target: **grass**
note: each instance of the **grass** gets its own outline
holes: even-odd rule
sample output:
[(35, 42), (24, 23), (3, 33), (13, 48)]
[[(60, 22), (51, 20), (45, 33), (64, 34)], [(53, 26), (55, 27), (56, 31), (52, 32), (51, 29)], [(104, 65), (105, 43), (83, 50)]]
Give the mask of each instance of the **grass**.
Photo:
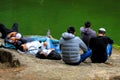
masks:
[(107, 29), (107, 35), (111, 37), (115, 42), (115, 44), (116, 44), (120, 45), (119, 34), (119, 29), (120, 11), (120, 1), (118, 0), (99, 0), (101, 1), (95, 0), (2, 0), (0, 3), (0, 22), (4, 24), (9, 28), (11, 27), (14, 22), (18, 22), (19, 26), (19, 30), (22, 34), (27, 35), (45, 35), (48, 29), (50, 29), (53, 36), (54, 37), (58, 39), (61, 37), (62, 32), (66, 31), (66, 28), (70, 25), (71, 25), (75, 26), (77, 34), (75, 35), (80, 36), (80, 33), (79, 28), (82, 26), (84, 26), (84, 22), (89, 20), (92, 24), (92, 28), (97, 31), (99, 27), (103, 27)]
[(115, 44), (112, 46), (116, 49), (120, 50), (120, 46), (117, 44)]

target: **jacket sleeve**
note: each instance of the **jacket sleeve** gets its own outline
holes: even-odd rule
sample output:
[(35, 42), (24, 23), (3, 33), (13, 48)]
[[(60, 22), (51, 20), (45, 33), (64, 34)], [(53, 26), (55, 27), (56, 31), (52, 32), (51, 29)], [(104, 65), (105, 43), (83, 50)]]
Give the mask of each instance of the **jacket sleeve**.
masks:
[(79, 38), (80, 42), (80, 47), (85, 53), (87, 51), (87, 47), (85, 43), (80, 39)]
[(108, 37), (108, 42), (109, 44), (113, 44), (114, 43), (112, 39)]

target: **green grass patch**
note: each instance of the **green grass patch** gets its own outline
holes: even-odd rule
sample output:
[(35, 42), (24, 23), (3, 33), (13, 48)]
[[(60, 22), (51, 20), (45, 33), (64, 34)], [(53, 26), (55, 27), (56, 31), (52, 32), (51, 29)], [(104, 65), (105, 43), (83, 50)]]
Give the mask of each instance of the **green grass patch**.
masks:
[(115, 44), (112, 46), (116, 49), (120, 50), (120, 46), (116, 44)]

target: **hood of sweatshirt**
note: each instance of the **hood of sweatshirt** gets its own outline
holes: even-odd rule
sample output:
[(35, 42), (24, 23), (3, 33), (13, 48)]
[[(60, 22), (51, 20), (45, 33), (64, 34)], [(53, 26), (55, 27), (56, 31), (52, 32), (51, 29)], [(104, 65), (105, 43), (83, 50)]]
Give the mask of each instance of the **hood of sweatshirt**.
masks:
[(66, 32), (65, 31), (62, 35), (62, 37), (64, 40), (68, 40), (74, 38), (76, 36), (74, 34)]
[(87, 28), (81, 27), (80, 30), (82, 32), (86, 32), (90, 30), (91, 29)]

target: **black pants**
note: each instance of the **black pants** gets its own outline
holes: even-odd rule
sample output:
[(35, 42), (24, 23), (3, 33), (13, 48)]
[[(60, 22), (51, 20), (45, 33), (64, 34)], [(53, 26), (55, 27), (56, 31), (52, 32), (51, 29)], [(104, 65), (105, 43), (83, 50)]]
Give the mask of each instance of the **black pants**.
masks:
[(4, 25), (0, 23), (0, 31), (2, 35), (1, 38), (4, 39), (5, 39), (7, 35), (11, 32), (16, 31), (14, 32), (18, 32), (18, 24), (16, 23), (14, 23), (11, 29), (7, 29)]
[(54, 50), (52, 51), (51, 51), (47, 57), (43, 54), (41, 54), (37, 53), (36, 56), (37, 58), (44, 59), (57, 60), (61, 60), (61, 56), (58, 52), (57, 54)]

